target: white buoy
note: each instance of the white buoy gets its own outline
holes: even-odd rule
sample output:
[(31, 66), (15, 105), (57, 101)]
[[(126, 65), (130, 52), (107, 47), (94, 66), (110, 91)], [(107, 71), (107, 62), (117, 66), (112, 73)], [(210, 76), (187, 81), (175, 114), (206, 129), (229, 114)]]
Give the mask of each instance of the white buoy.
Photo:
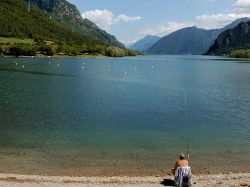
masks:
[(82, 69), (85, 69), (84, 65), (83, 67), (82, 65)]
[(60, 65), (61, 64), (57, 64), (58, 68)]
[(22, 68), (26, 67), (24, 66), (23, 64)]
[(17, 67), (18, 64), (19, 63), (15, 63)]

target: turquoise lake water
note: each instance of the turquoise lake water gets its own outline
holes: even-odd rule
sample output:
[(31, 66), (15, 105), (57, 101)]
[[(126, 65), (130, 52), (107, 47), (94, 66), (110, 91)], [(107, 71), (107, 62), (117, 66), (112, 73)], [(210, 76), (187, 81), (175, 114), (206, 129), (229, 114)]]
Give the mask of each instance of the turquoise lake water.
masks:
[(91, 59), (69, 59), (5, 58), (0, 58), (0, 172), (39, 174), (86, 175), (153, 175), (158, 173), (162, 170), (168, 172), (180, 152), (187, 152), (187, 136), (189, 140), (190, 158), (195, 172), (250, 171), (250, 63), (244, 63), (240, 61), (218, 57), (188, 56), (143, 56), (138, 57)]

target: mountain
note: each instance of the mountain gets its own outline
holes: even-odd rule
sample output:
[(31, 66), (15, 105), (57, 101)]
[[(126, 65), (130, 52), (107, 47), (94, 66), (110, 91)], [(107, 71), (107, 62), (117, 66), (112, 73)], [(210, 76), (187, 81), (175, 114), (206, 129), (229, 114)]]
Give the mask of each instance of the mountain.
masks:
[(195, 27), (189, 27), (177, 31), (170, 34), (164, 37), (154, 44), (148, 51), (148, 53), (153, 54), (201, 54), (205, 53), (215, 38), (216, 38), (220, 31), (216, 29), (214, 30), (206, 30)]
[(146, 51), (156, 43), (160, 38), (159, 36), (148, 35), (146, 36), (142, 39), (138, 41), (131, 46), (129, 48), (133, 50), (142, 51)]
[[(99, 40), (110, 45), (112, 45), (121, 48), (125, 48), (123, 44), (117, 41), (117, 39), (113, 36), (109, 34), (105, 31), (97, 27), (94, 23), (87, 19), (83, 19), (80, 13), (76, 7), (72, 4), (68, 2), (65, 0), (31, 0), (31, 4), (37, 7), (42, 11), (47, 14), (50, 18), (62, 23), (69, 28), (73, 29), (75, 31), (97, 40)], [(27, 2), (30, 0), (24, 0)]]
[(206, 53), (209, 48), (214, 42), (214, 41), (218, 36), (220, 33), (226, 30), (234, 27), (240, 23), (241, 22), (245, 22), (249, 20), (249, 18), (240, 18), (223, 28), (219, 29), (217, 29), (207, 30), (195, 27), (190, 27), (178, 30), (162, 38), (151, 47), (147, 52), (151, 54), (193, 54), (198, 55)]
[(239, 18), (234, 21), (228, 25), (221, 29), (221, 33), (222, 32), (226, 30), (234, 28), (240, 24), (242, 22), (249, 22), (250, 20), (250, 18), (246, 17), (242, 17), (244, 18)]
[(207, 53), (208, 54), (218, 55), (227, 54), (231, 54), (233, 51), (241, 49), (250, 49), (250, 22), (243, 22), (239, 24), (239, 25), (232, 29), (229, 29), (221, 33), (215, 41), (214, 43), (209, 49)]
[(65, 42), (77, 42), (75, 41), (83, 42), (86, 38), (86, 36), (75, 33), (71, 30), (62, 24), (54, 20), (50, 20), (48, 15), (45, 14), (37, 8), (33, 7), (29, 13), (27, 10), (27, 4), (22, 0), (0, 0), (0, 36), (5, 37), (28, 38), (36, 39), (37, 38), (41, 38), (45, 40), (50, 40), (54, 42), (60, 41)]
[[(82, 19), (81, 15), (74, 5), (70, 4), (65, 0), (31, 0), (31, 8), (28, 12), (28, 0), (0, 0), (0, 38), (3, 37), (5, 42), (0, 41), (0, 55), (13, 55), (17, 56), (24, 55), (29, 55), (33, 56), (37, 54), (66, 54), (70, 55), (87, 54), (114, 56), (137, 55), (134, 51), (129, 50), (113, 36), (102, 30), (93, 23), (86, 19)], [(28, 42), (19, 43), (23, 39), (26, 41), (32, 41), (27, 43)], [(20, 41), (17, 43), (15, 42), (8, 42), (8, 37), (10, 41)]]

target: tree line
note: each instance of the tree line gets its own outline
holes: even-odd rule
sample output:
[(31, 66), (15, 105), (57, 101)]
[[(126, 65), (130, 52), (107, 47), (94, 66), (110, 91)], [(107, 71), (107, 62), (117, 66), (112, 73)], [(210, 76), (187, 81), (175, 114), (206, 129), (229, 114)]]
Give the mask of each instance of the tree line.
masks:
[(118, 56), (137, 55), (137, 52), (113, 46), (96, 39), (83, 33), (77, 32), (73, 30), (68, 26), (56, 20), (50, 19), (50, 17), (39, 9), (34, 6), (28, 13), (25, 1), (15, 0), (0, 0), (0, 36), (7, 38), (11, 37), (14, 38), (26, 38), (33, 39), (35, 43), (20, 43), (0, 44), (0, 51), (2, 55), (21, 56), (34, 56), (38, 54), (49, 55), (57, 54), (74, 55), (89, 54), (111, 56)]

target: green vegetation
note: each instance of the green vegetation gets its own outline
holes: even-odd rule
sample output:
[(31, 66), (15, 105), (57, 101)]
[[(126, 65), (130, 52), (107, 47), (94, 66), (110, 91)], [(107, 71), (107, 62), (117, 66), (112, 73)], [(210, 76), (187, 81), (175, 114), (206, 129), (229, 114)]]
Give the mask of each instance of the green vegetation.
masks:
[[(42, 13), (46, 13), (50, 20), (55, 20), (59, 22), (65, 26), (63, 27), (65, 27), (69, 28), (75, 32), (79, 33), (82, 35), (83, 34), (89, 38), (91, 38), (95, 40), (101, 41), (106, 44), (109, 45), (125, 49), (124, 45), (118, 41), (115, 37), (102, 30), (99, 28), (93, 23), (87, 19), (82, 19), (81, 14), (74, 5), (71, 4), (65, 0), (56, 1), (42, 0), (30, 0), (33, 6), (38, 8), (44, 12)], [(28, 0), (24, 1), (28, 2)]]
[(2, 55), (19, 57), (20, 56), (51, 56), (55, 55), (60, 56), (75, 56), (90, 55), (115, 57), (130, 56), (134, 56), (142, 53), (139, 52), (133, 51), (127, 49), (123, 49), (116, 47), (107, 47), (100, 45), (96, 45), (88, 48), (84, 47), (80, 48), (80, 47), (76, 45), (71, 45), (73, 46), (67, 45), (55, 44), (48, 45), (45, 43), (33, 42), (35, 43), (16, 43), (10, 44), (0, 45), (0, 54)]
[[(0, 55), (23, 56), (28, 56), (43, 55), (50, 56), (54, 54), (61, 55), (66, 55), (73, 56), (86, 54), (95, 55), (103, 55), (115, 57), (118, 56), (131, 55), (135, 55), (138, 53), (126, 49), (122, 44), (118, 42), (114, 36), (110, 35), (98, 28), (98, 27), (88, 20), (83, 20), (80, 15), (79, 11), (72, 5), (64, 0), (60, 1), (32, 0), (33, 5), (30, 12), (27, 11), (27, 2), (24, 0), (1, 0), (0, 3)], [(49, 9), (44, 9), (49, 6), (42, 7), (38, 5), (46, 5), (45, 2), (50, 3)], [(70, 12), (68, 16), (64, 16), (66, 10), (66, 12)]]
[(242, 50), (236, 50), (231, 52), (230, 57), (237, 58), (250, 58), (250, 49), (245, 49), (247, 50), (240, 49)]
[(0, 45), (2, 45), (6, 44), (4, 45), (8, 44), (6, 45), (10, 44), (25, 43), (31, 44), (35, 42), (34, 41), (33, 39), (27, 39), (13, 38), (8, 38), (0, 37)]
[(4, 56), (3, 55), (3, 50), (1, 46), (0, 47), (0, 57)]
[(245, 23), (243, 22), (239, 24), (239, 25), (232, 29), (227, 30), (220, 34), (214, 43), (210, 48), (207, 53), (209, 55), (221, 55), (238, 56), (242, 56), (246, 55), (247, 49), (250, 49), (250, 22)]

